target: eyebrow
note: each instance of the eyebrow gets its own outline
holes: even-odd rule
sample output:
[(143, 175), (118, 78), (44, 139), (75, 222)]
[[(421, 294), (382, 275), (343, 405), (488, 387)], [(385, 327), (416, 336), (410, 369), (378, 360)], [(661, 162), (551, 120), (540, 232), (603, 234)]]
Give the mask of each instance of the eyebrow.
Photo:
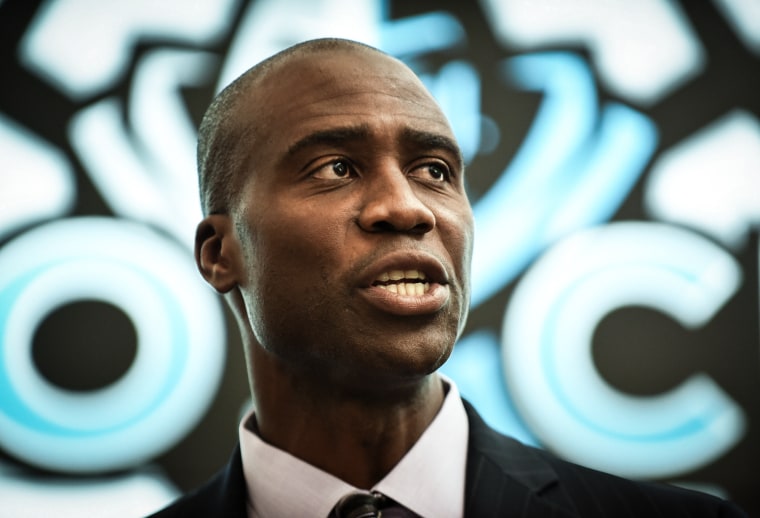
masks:
[(287, 149), (286, 156), (292, 156), (307, 148), (321, 145), (330, 146), (335, 146), (368, 138), (369, 134), (369, 128), (364, 124), (359, 126), (351, 126), (318, 131), (311, 133), (293, 144)]
[[(305, 149), (316, 146), (338, 146), (369, 138), (371, 132), (367, 125), (356, 125), (317, 131), (307, 135), (290, 146), (286, 152), (286, 156), (293, 156)], [(403, 142), (412, 144), (416, 147), (428, 150), (441, 149), (456, 157), (457, 166), (460, 170), (464, 170), (464, 160), (460, 148), (453, 139), (441, 134), (407, 128), (402, 129), (401, 138)]]
[(437, 149), (441, 149), (446, 151), (456, 157), (457, 163), (458, 170), (464, 170), (464, 160), (460, 149), (454, 140), (444, 135), (423, 131), (416, 130), (409, 128), (405, 128), (402, 132), (402, 138), (407, 142), (412, 142), (418, 147), (428, 150)]

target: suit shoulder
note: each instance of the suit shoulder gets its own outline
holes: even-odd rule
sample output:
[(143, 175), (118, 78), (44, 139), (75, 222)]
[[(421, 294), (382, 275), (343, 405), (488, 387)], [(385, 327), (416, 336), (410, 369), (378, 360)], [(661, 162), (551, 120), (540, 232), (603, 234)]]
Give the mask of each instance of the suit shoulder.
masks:
[[(657, 482), (631, 480), (566, 461), (545, 450), (525, 445), (490, 428), (470, 405), (465, 403), (470, 425), (470, 436), (468, 448), (468, 482), (467, 497), (470, 508), (483, 508), (481, 501), (490, 499), (498, 493), (502, 502), (496, 509), (507, 508), (517, 500), (525, 505), (544, 506), (561, 516), (603, 517), (612, 516), (672, 516), (740, 518), (746, 516), (738, 507), (729, 502), (707, 494)], [(478, 514), (471, 515), (503, 516), (498, 513)]]
[(148, 518), (186, 518), (215, 516), (214, 507), (214, 502), (217, 498), (219, 490), (221, 473), (216, 475), (202, 486), (190, 492), (183, 495), (164, 508), (149, 516)]
[(203, 485), (197, 489), (181, 497), (168, 506), (148, 518), (205, 518), (219, 516), (227, 518), (246, 518), (246, 491), (239, 446), (234, 451), (227, 465)]
[[(636, 516), (669, 516), (682, 515), (698, 517), (718, 516), (726, 518), (733, 517), (739, 518), (746, 517), (743, 511), (731, 502), (706, 493), (659, 482), (628, 479), (563, 460), (543, 450), (531, 448), (555, 469), (558, 479), (558, 484), (566, 495), (578, 508), (589, 507), (613, 509), (627, 509)], [(582, 516), (588, 515), (581, 511)]]

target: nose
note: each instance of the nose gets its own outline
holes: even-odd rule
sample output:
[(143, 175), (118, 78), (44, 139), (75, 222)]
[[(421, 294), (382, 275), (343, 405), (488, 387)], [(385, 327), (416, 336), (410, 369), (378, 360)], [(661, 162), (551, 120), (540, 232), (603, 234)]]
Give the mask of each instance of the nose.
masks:
[(358, 219), (359, 227), (368, 232), (400, 232), (421, 235), (431, 231), (435, 227), (436, 221), (435, 216), (428, 206), (423, 203), (416, 193), (408, 178), (400, 170), (394, 170), (378, 176), (375, 180), (366, 184), (362, 207)]

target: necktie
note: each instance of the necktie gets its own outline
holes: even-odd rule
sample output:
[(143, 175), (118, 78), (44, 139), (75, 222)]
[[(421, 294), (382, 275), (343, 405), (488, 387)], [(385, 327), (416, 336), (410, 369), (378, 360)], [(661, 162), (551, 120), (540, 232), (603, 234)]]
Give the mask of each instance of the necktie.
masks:
[(348, 494), (341, 498), (333, 509), (330, 518), (410, 518), (417, 517), (417, 515), (379, 492), (356, 491)]

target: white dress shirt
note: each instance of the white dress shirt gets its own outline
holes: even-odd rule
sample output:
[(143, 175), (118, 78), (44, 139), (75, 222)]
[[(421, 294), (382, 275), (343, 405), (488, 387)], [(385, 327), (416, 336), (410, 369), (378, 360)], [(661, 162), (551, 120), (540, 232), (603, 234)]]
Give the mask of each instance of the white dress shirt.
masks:
[[(432, 422), (409, 451), (389, 473), (371, 489), (382, 493), (423, 517), (463, 517), (468, 430), (467, 416), (454, 381), (444, 378), (448, 390), (441, 408)], [(239, 431), (243, 468), (248, 492), (247, 509), (249, 518), (295, 517), (327, 517), (336, 503), (341, 497), (357, 488), (265, 442), (245, 425), (253, 416), (252, 410), (242, 420)]]

